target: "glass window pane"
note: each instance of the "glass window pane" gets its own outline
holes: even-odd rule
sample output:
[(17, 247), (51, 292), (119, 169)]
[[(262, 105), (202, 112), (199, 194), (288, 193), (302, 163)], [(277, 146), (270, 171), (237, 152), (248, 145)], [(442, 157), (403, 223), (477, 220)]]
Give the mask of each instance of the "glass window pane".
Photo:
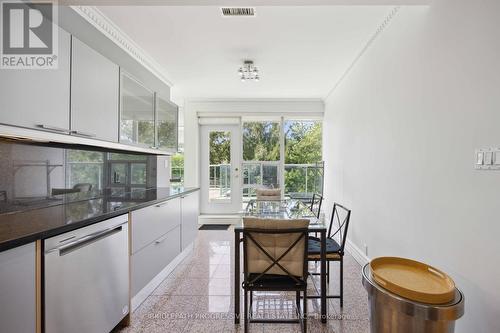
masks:
[(228, 131), (211, 131), (209, 134), (209, 176), (210, 180), (209, 201), (225, 200), (230, 199), (231, 195), (231, 155), (231, 133)]
[(154, 146), (154, 94), (136, 81), (127, 75), (122, 74), (121, 99), (120, 139), (121, 142), (138, 143), (142, 145), (150, 146)]
[(245, 208), (247, 203), (251, 200), (254, 199), (255, 201), (256, 197), (256, 189), (254, 188), (243, 188), (242, 193), (243, 198), (242, 199), (243, 204), (243, 208)]
[(322, 123), (318, 121), (302, 121), (290, 120), (285, 122), (284, 126), (285, 136), (285, 164), (307, 164), (320, 162), (322, 159)]
[(322, 193), (323, 189), (323, 174), (322, 153), (322, 123), (318, 121), (296, 120), (289, 120), (284, 123), (285, 141), (285, 193), (292, 196), (298, 193), (307, 193), (312, 196), (312, 193)]
[(261, 184), (262, 179), (261, 178), (261, 173), (260, 164), (244, 164), (243, 167), (243, 184), (246, 185), (252, 185)]
[(280, 124), (277, 122), (243, 122), (243, 159), (246, 161), (278, 161), (280, 158)]
[(306, 169), (298, 166), (285, 166), (285, 193), (288, 194), (306, 192), (306, 179), (307, 179), (305, 170)]
[(262, 169), (263, 173), (263, 178), (262, 183), (265, 187), (274, 188), (279, 188), (278, 173), (278, 166), (272, 165), (263, 165)]

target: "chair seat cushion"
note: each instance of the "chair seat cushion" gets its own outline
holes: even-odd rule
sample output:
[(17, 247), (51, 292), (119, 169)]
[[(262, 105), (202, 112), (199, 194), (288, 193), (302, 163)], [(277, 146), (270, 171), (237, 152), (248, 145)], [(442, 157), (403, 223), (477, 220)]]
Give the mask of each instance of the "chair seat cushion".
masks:
[[(268, 288), (273, 290), (290, 289), (294, 289), (298, 287), (304, 286), (307, 284), (298, 277), (296, 278), (300, 281), (299, 285), (294, 279), (289, 276), (284, 275), (266, 274), (256, 280), (258, 281), (253, 282), (253, 286), (248, 286), (248, 288)], [(253, 281), (259, 274), (255, 273), (250, 273), (248, 280)]]
[[(318, 256), (321, 252), (321, 240), (315, 237), (309, 237), (308, 244), (308, 252), (309, 256), (317, 254)], [(340, 246), (335, 240), (328, 238), (326, 240), (326, 252), (328, 256), (328, 254), (337, 253), (337, 255), (340, 251)]]

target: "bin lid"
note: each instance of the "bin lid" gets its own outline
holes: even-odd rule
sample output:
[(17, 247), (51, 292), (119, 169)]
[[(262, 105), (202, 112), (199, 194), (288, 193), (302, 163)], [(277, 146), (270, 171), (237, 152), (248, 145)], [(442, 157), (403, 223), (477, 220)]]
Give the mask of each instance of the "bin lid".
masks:
[(397, 257), (381, 257), (371, 260), (370, 265), (373, 279), (381, 286), (395, 294), (414, 301), (431, 304), (442, 304), (451, 302), (455, 296), (455, 284), (452, 278), (443, 272), (429, 265), (413, 260)]

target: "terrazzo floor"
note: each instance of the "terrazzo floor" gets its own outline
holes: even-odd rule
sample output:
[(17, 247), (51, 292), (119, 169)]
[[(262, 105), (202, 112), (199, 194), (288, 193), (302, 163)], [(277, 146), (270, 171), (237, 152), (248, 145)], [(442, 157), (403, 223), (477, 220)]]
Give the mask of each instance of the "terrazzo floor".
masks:
[[(199, 231), (193, 251), (158, 287), (136, 310), (131, 316), (132, 322), (129, 327), (117, 329), (114, 332), (180, 332), (201, 332), (205, 333), (218, 332), (243, 332), (243, 325), (235, 325), (232, 318), (234, 306), (232, 296), (234, 292), (231, 254), (234, 243), (234, 232), (230, 229), (226, 231), (212, 230)], [(319, 317), (320, 309), (318, 300), (308, 300), (308, 332), (363, 333), (369, 331), (367, 295), (361, 284), (361, 267), (350, 254), (346, 254), (344, 264), (344, 307), (340, 308), (338, 299), (328, 300), (328, 308), (329, 321), (325, 324), (321, 323)], [(274, 318), (275, 316), (291, 318), (295, 315), (294, 308), (294, 296), (280, 293), (255, 293), (254, 298), (254, 314)], [(250, 323), (249, 332), (261, 333), (274, 332), (281, 333), (300, 332), (300, 324), (270, 324)], [(331, 293), (338, 293), (338, 263), (332, 263), (330, 287)], [(315, 293), (313, 284), (309, 281), (310, 294)], [(310, 269), (315, 269), (314, 264), (310, 264)]]

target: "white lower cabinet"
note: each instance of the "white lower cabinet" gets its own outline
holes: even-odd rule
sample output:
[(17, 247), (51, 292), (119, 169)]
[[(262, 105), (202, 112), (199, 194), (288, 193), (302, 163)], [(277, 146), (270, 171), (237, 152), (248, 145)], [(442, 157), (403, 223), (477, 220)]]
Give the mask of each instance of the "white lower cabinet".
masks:
[(172, 269), (176, 261), (182, 260), (181, 252), (189, 246), (195, 240), (197, 233), (199, 205), (199, 190), (185, 195), (131, 212), (131, 284), (132, 308), (136, 302), (141, 303), (164, 278), (169, 272), (165, 269), (170, 265)]
[(177, 226), (181, 224), (181, 198), (175, 198), (170, 200), (147, 207), (132, 212), (131, 226), (132, 240), (132, 252), (133, 254), (144, 248), (154, 241), (160, 236)]
[(35, 332), (36, 321), (35, 270), (35, 243), (31, 243), (1, 252), (0, 253), (0, 331), (5, 332)]
[[(178, 224), (174, 229), (159, 237), (151, 243), (136, 253), (132, 255), (131, 261), (132, 273), (132, 296), (135, 296), (143, 288), (159, 273), (178, 255), (180, 254), (180, 227)], [(133, 221), (136, 223), (139, 221)]]
[(199, 203), (199, 191), (196, 191), (181, 197), (181, 209), (182, 215), (181, 222), (182, 220), (181, 229), (181, 245), (183, 250), (192, 243), (193, 243), (197, 235), (198, 229)]

